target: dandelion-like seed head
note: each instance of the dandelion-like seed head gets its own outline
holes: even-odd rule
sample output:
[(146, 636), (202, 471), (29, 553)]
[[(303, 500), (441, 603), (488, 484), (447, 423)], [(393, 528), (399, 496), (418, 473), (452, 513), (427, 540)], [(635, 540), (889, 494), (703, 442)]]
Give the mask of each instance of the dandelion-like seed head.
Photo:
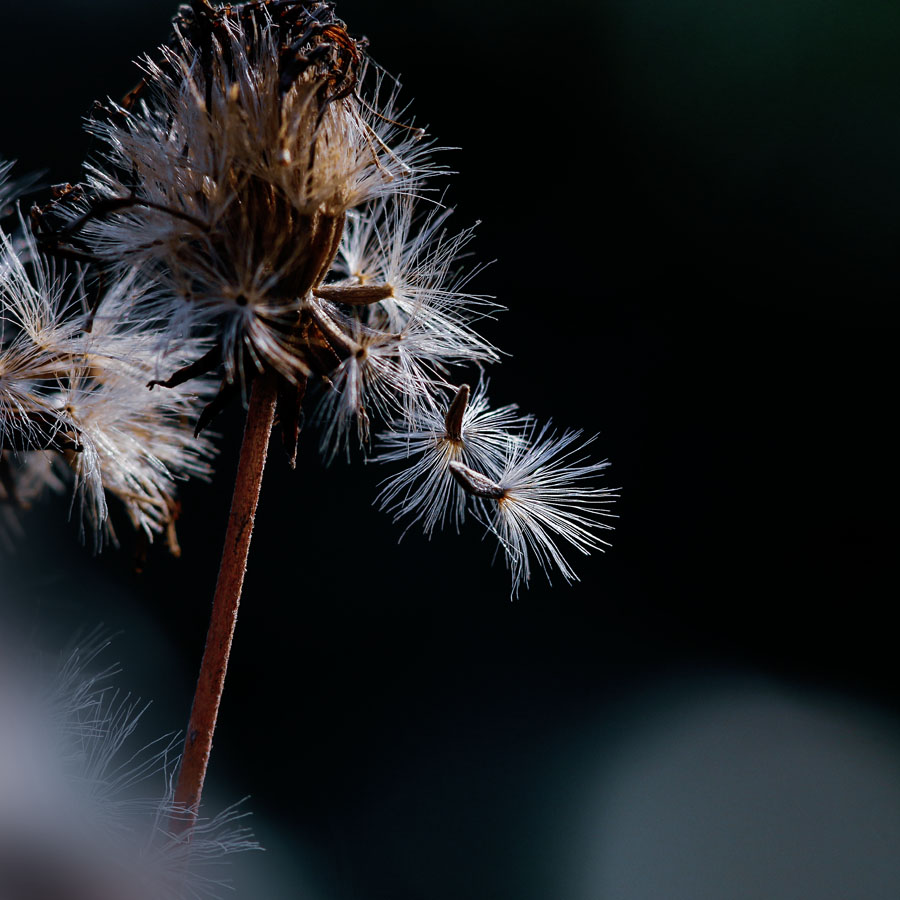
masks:
[(548, 423), (535, 434), (536, 427), (532, 422), (527, 440), (509, 446), (509, 452), (499, 476), (495, 479), (459, 462), (449, 463), (450, 473), (468, 495), (494, 506), (487, 525), (501, 543), (512, 577), (514, 595), (530, 582), (532, 557), (549, 578), (553, 569), (558, 569), (568, 583), (579, 579), (560, 549), (560, 541), (585, 554), (609, 545), (597, 533), (613, 527), (603, 520), (609, 516), (608, 507), (617, 494), (612, 490), (596, 485), (596, 476), (609, 465), (606, 461), (590, 462), (579, 454), (587, 444), (576, 445), (581, 433), (577, 431), (552, 432)]

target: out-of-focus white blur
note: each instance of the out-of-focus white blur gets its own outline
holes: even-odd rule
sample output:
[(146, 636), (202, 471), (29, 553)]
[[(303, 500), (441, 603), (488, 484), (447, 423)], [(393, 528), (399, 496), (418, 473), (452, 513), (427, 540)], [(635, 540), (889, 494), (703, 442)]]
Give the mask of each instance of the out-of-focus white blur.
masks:
[(21, 641), (13, 643), (0, 631), (0, 900), (215, 900), (222, 895), (234, 853), (256, 848), (239, 807), (185, 827), (174, 824), (180, 814), (172, 799), (172, 780), (177, 742), (172, 734), (149, 742), (138, 734), (143, 704), (116, 687), (117, 668), (105, 659), (105, 641), (91, 636), (56, 659), (30, 652)]

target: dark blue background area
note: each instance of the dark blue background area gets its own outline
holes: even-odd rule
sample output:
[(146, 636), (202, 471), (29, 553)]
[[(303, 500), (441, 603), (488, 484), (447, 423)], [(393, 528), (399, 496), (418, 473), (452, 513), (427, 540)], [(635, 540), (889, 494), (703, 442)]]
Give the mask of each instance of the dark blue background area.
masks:
[[(656, 715), (647, 693), (686, 679), (694, 687), (759, 677), (769, 688), (837, 698), (856, 714), (896, 715), (896, 636), (888, 621), (896, 591), (889, 563), (897, 543), (895, 471), (897, 246), (900, 235), (900, 9), (890, 4), (605, 0), (601, 2), (420, 4), (407, 2), (339, 4), (351, 31), (369, 36), (372, 56), (401, 78), (419, 121), (452, 151), (449, 196), (461, 228), (481, 219), (473, 252), (494, 262), (474, 286), (509, 307), (485, 332), (512, 356), (492, 373), (492, 399), (599, 435), (594, 451), (610, 459), (609, 482), (623, 489), (609, 553), (575, 561), (581, 584), (547, 586), (541, 579), (511, 604), (507, 576), (476, 525), (462, 535), (405, 536), (372, 506), (382, 466), (319, 462), (312, 426), (303, 435), (297, 472), (270, 458), (212, 768), (214, 789), (226, 796), (252, 794), (251, 807), (272, 826), (271, 858), (297, 856), (322, 896), (345, 898), (567, 898), (548, 840), (565, 843), (563, 806), (587, 788), (578, 764), (564, 777), (565, 759), (618, 746), (625, 728)], [(214, 482), (185, 486), (181, 560), (154, 551), (142, 574), (134, 575), (128, 545), (92, 560), (58, 502), (26, 518), (27, 540), (3, 566), (0, 596), (33, 628), (59, 632), (103, 619), (121, 638), (127, 677), (141, 694), (159, 698), (150, 721), (167, 731), (186, 721), (229, 501), (242, 415), (233, 409), (216, 426), (227, 435)], [(165, 38), (169, 4), (20, 4), (5, 1), (0, 28), (0, 154), (47, 173), (46, 182), (75, 181), (88, 143), (79, 125), (95, 97), (123, 95), (137, 80), (130, 59)]]

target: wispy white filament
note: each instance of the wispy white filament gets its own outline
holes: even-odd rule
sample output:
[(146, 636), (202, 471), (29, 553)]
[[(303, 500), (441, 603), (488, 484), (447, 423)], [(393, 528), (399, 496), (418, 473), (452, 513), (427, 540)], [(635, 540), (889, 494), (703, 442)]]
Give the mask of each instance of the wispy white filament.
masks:
[[(13, 240), (0, 230), (0, 447), (15, 495), (4, 485), (2, 497), (7, 507), (27, 502), (42, 493), (41, 474), (47, 488), (58, 488), (60, 474), (67, 468), (74, 474), (76, 505), (98, 548), (112, 533), (106, 496), (116, 496), (134, 526), (151, 538), (168, 530), (176, 514), (176, 481), (192, 476), (209, 477), (212, 446), (208, 437), (193, 438), (193, 403), (211, 396), (210, 382), (195, 382), (190, 388), (150, 392), (146, 386), (155, 375), (159, 331), (150, 323), (98, 317), (88, 333), (87, 302), (82, 278), (44, 260), (22, 222), (24, 263)], [(132, 272), (108, 288), (107, 300), (113, 307), (151, 290)], [(199, 353), (200, 343), (187, 340), (179, 352)]]
[(521, 442), (530, 420), (519, 414), (514, 403), (493, 410), (488, 406), (487, 381), (483, 380), (477, 386), (464, 410), (459, 436), (447, 434), (445, 418), (448, 408), (423, 403), (416, 410), (409, 431), (404, 422), (398, 422), (395, 430), (380, 435), (382, 450), (375, 459), (380, 462), (407, 462), (408, 466), (384, 481), (376, 502), (397, 520), (409, 517), (407, 528), (420, 522), (426, 535), (430, 537), (436, 528), (442, 528), (449, 524), (458, 530), (465, 518), (466, 494), (450, 475), (449, 463), (458, 462), (498, 478), (513, 446)]
[(539, 430), (534, 425), (527, 440), (510, 447), (510, 454), (496, 482), (503, 494), (497, 501), (489, 525), (502, 544), (512, 576), (513, 595), (530, 581), (532, 555), (549, 579), (553, 570), (558, 569), (568, 583), (579, 579), (560, 549), (560, 541), (585, 555), (609, 545), (597, 533), (613, 527), (602, 520), (612, 515), (606, 510), (616, 496), (613, 490), (595, 485), (596, 476), (608, 466), (607, 461), (589, 462), (583, 451), (595, 438), (577, 445), (581, 431), (552, 432), (549, 422)]

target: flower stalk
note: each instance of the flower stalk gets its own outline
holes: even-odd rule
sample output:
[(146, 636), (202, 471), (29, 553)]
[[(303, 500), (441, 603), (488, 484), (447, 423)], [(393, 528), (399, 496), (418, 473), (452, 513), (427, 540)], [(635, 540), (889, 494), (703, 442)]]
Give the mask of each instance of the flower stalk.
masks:
[(210, 623), (193, 702), (175, 793), (175, 803), (188, 814), (176, 821), (179, 828), (192, 824), (197, 816), (226, 674), (235, 628), (264, 469), (274, 420), (277, 397), (277, 378), (272, 371), (254, 378), (249, 404), (222, 557), (214, 597)]

